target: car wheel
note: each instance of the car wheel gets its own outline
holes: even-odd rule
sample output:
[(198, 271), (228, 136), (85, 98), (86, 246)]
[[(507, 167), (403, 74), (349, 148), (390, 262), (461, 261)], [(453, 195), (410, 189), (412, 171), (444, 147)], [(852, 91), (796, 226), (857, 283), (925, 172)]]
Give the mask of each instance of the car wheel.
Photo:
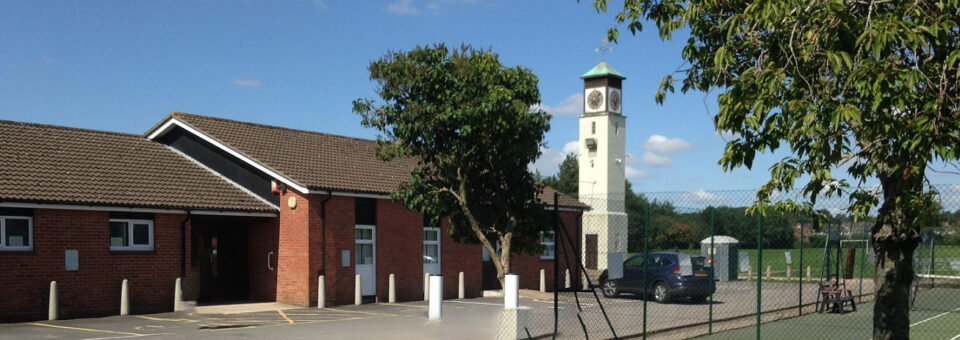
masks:
[(654, 289), (654, 299), (659, 303), (666, 303), (670, 300), (669, 291), (667, 286), (665, 282), (661, 281), (655, 284)]
[(602, 293), (605, 297), (610, 298), (614, 298), (619, 296), (620, 292), (618, 288), (616, 280), (604, 280), (601, 284)]

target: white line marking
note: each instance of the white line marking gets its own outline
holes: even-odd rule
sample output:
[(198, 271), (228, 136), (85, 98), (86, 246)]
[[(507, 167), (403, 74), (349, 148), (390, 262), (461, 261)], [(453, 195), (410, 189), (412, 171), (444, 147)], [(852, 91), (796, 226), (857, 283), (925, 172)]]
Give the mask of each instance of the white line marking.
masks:
[(940, 317), (944, 315), (949, 314), (953, 312), (960, 311), (960, 307), (959, 307), (955, 309), (954, 310), (945, 312), (932, 317), (926, 319), (915, 323), (910, 325), (910, 327), (914, 327), (915, 326), (923, 323)]
[(448, 302), (466, 304), (486, 305), (492, 306), (496, 306), (503, 307), (503, 304), (491, 303), (478, 302), (458, 301), (446, 301)]
[(960, 339), (960, 334), (958, 334), (958, 335), (950, 339), (951, 340), (955, 340)]

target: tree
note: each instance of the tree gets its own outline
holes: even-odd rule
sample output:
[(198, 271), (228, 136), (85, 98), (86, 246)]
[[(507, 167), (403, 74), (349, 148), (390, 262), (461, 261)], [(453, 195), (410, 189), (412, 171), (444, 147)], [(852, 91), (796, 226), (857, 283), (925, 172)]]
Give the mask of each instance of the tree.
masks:
[[(792, 154), (770, 167), (771, 179), (757, 191), (757, 209), (760, 213), (774, 191), (790, 191), (801, 176), (809, 176), (809, 182), (801, 186), (807, 204), (780, 204), (777, 208), (811, 207), (819, 195), (849, 194), (853, 212), (862, 217), (878, 205), (878, 217), (870, 232), (878, 259), (873, 335), (875, 339), (909, 338), (908, 289), (914, 277), (912, 259), (925, 218), (930, 215), (934, 193), (926, 186), (926, 167), (933, 161), (955, 162), (960, 154), (960, 125), (958, 77), (960, 73), (960, 4), (957, 0), (921, 1), (834, 0), (746, 1), (624, 0), (624, 8), (616, 14), (616, 20), (635, 34), (652, 20), (663, 40), (682, 29), (690, 34), (683, 51), (681, 92), (719, 90), (719, 111), (714, 119), (716, 130), (735, 133), (720, 161), (722, 168), (751, 167), (756, 153), (788, 147)], [(659, 103), (676, 88), (672, 74), (664, 77), (654, 99)], [(834, 178), (832, 172), (840, 165), (847, 165), (852, 182)], [(597, 11), (606, 11), (607, 0), (594, 0)], [(616, 26), (608, 31), (608, 37), (615, 42), (620, 33)], [(867, 180), (879, 180), (879, 190), (864, 187)]]
[(567, 154), (559, 166), (559, 170), (556, 175), (543, 178), (541, 182), (545, 186), (550, 187), (560, 192), (573, 197), (578, 197), (579, 177), (579, 170), (576, 155), (572, 154)]
[[(511, 253), (540, 251), (539, 236), (545, 225), (545, 206), (537, 199), (542, 190), (527, 166), (539, 156), (544, 134), (549, 128), (549, 114), (530, 107), (540, 101), (537, 78), (528, 68), (503, 66), (495, 53), (466, 46), (451, 51), (442, 44), (431, 47), (418, 47), (408, 52), (390, 52), (369, 65), (370, 78), (379, 84), (376, 91), (383, 103), (361, 98), (354, 101), (353, 111), (362, 116), (362, 125), (378, 129), (379, 158), (390, 160), (400, 157), (413, 157), (418, 161), (408, 181), (400, 185), (390, 197), (401, 202), (409, 209), (421, 211), (437, 225), (445, 218), (451, 222), (450, 236), (459, 242), (480, 243), (492, 257), (502, 285), (505, 274), (509, 272)], [(502, 251), (498, 252), (494, 246), (498, 241)]]

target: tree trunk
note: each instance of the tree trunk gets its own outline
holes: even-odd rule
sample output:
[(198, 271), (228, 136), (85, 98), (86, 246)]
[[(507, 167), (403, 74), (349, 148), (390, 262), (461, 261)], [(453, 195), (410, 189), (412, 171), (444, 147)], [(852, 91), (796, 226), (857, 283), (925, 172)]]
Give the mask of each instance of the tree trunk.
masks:
[(913, 264), (913, 253), (916, 246), (916, 241), (912, 247), (906, 242), (887, 242), (877, 243), (876, 286), (876, 299), (873, 318), (874, 328), (873, 339), (877, 340), (896, 339), (909, 339), (909, 292), (914, 277)]
[(873, 340), (909, 339), (910, 318), (909, 313), (909, 291), (914, 278), (913, 261), (914, 252), (920, 241), (918, 226), (913, 225), (917, 213), (923, 209), (907, 206), (908, 196), (912, 194), (920, 194), (922, 190), (922, 181), (918, 178), (906, 178), (879, 174), (883, 194), (883, 202), (878, 211), (877, 221), (871, 231), (874, 249), (877, 256), (877, 262), (875, 266), (875, 288), (876, 296), (873, 319)]

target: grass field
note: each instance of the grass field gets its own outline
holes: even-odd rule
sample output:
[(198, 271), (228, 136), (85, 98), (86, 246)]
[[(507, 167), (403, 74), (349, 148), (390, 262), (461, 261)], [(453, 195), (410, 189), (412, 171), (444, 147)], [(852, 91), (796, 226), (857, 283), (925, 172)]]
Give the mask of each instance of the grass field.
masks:
[[(766, 267), (770, 267), (775, 276), (784, 276), (787, 266), (785, 252), (791, 252), (793, 273), (794, 278), (801, 272), (805, 276), (806, 266), (811, 267), (812, 276), (815, 280), (820, 277), (820, 269), (824, 262), (824, 248), (803, 248), (802, 268), (801, 266), (800, 249), (763, 249), (763, 267), (760, 271), (765, 273)], [(938, 245), (934, 250), (935, 259), (933, 273), (937, 275), (960, 275), (960, 245)], [(871, 278), (874, 274), (874, 267), (870, 260), (868, 253), (862, 249), (856, 249), (853, 277), (859, 278), (862, 272), (863, 278)], [(917, 250), (916, 256), (918, 263), (916, 270), (918, 274), (926, 274), (929, 270), (929, 247), (922, 247)], [(756, 274), (758, 258), (756, 249), (740, 249), (739, 252), (746, 252), (749, 257), (751, 267)], [(841, 253), (841, 272), (846, 264), (847, 251), (843, 249)], [(680, 252), (700, 255), (700, 249), (681, 249)], [(836, 249), (832, 247), (830, 256), (832, 261), (836, 261)], [(831, 261), (831, 266), (836, 265)], [(669, 250), (656, 250), (660, 251), (671, 251)]]
[[(873, 303), (858, 305), (858, 311), (844, 314), (810, 314), (799, 317), (761, 324), (761, 338), (766, 339), (870, 339), (872, 335)], [(912, 311), (910, 315), (911, 324), (910, 331), (910, 339), (934, 339), (953, 340), (960, 339), (960, 289), (938, 289), (921, 292), (917, 299), (917, 309)], [(745, 327), (698, 338), (715, 340), (756, 338), (756, 326)]]

